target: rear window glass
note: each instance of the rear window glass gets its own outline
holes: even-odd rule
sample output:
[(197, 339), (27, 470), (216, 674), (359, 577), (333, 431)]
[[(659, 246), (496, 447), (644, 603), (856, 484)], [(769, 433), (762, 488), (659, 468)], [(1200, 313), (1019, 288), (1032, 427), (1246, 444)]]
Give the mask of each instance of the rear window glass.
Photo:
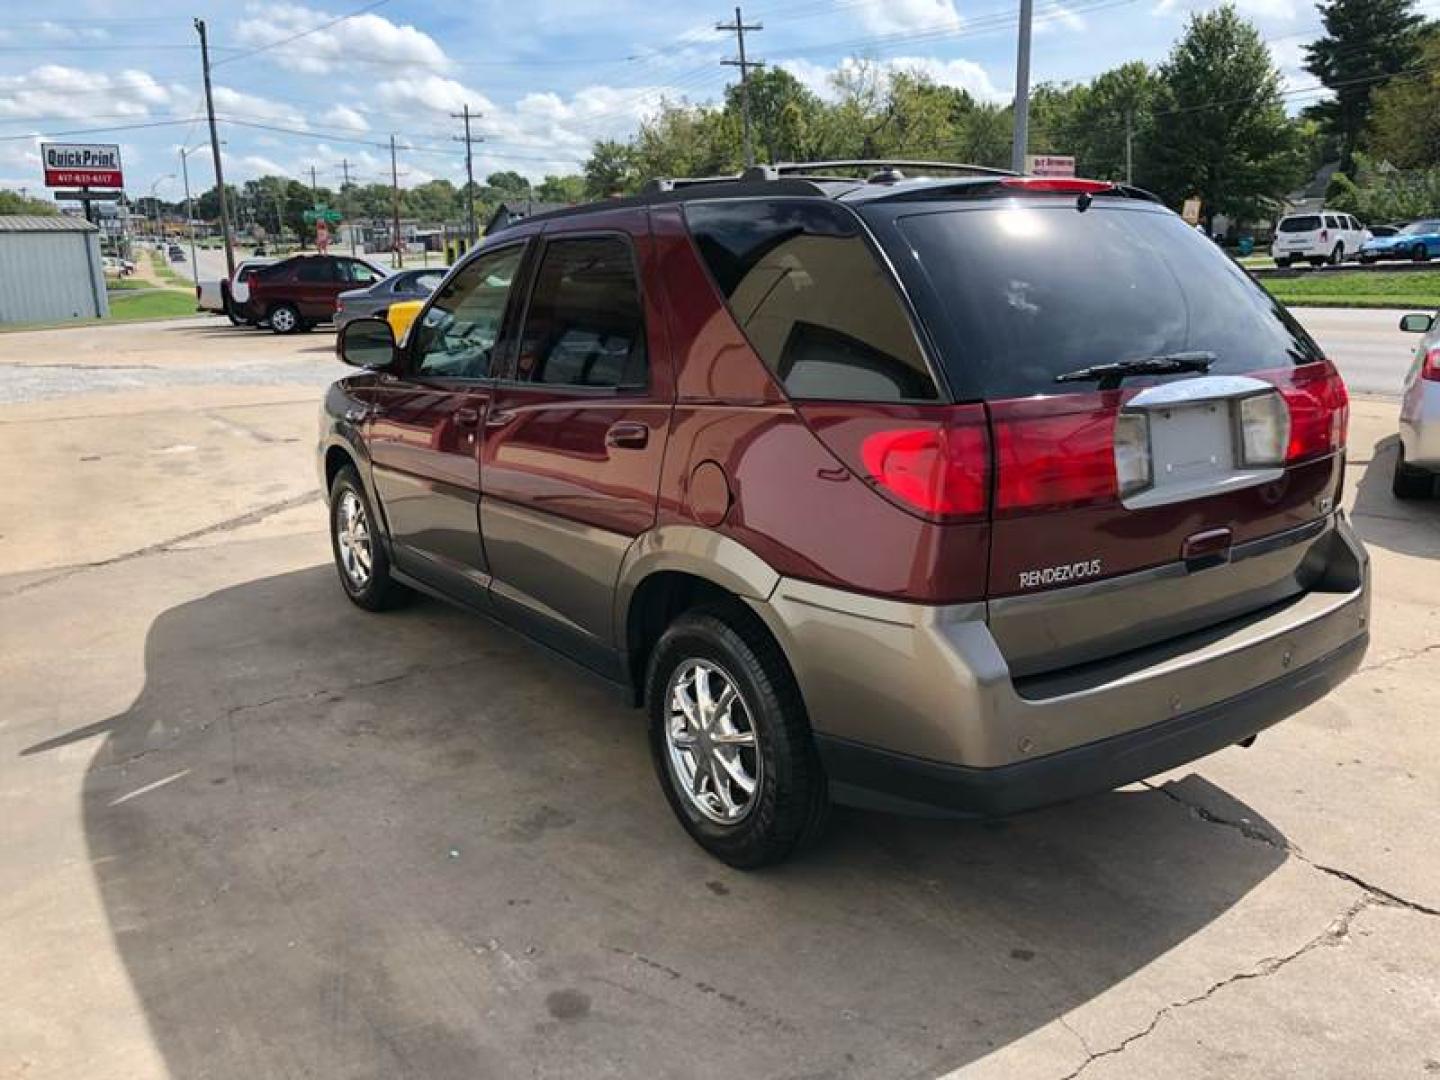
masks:
[(1284, 233), (1310, 232), (1321, 228), (1321, 221), (1319, 217), (1314, 215), (1287, 218), (1281, 221), (1278, 227), (1278, 231)]
[(736, 201), (687, 204), (686, 219), (702, 256), (753, 347), (793, 398), (872, 401), (933, 400), (939, 395), (891, 277), (863, 237), (857, 219), (847, 210), (815, 200)]
[(1056, 384), (1056, 376), (1098, 364), (1189, 352), (1213, 352), (1212, 374), (1231, 374), (1319, 360), (1320, 351), (1292, 318), (1212, 243), (1173, 214), (1144, 207), (1094, 205), (1082, 214), (1069, 199), (1048, 205), (1014, 202), (907, 216), (899, 220), (900, 233), (914, 250), (906, 261), (920, 268), (954, 331), (943, 352), (955, 386), (988, 397), (1013, 397), (1082, 390), (1092, 383)]

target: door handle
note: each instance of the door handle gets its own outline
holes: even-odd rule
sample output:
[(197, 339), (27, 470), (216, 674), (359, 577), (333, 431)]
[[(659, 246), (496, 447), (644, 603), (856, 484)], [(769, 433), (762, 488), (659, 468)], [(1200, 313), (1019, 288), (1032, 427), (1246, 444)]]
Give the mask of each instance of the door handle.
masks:
[(455, 420), (458, 426), (471, 427), (478, 423), (480, 415), (478, 409), (471, 407), (459, 407), (455, 413)]
[(490, 411), (486, 418), (485, 423), (486, 429), (497, 429), (505, 427), (514, 421), (517, 415), (514, 411), (499, 409)]
[(642, 423), (621, 421), (614, 424), (607, 430), (605, 440), (607, 446), (615, 448), (628, 448), (637, 449), (644, 448), (648, 443), (649, 428)]

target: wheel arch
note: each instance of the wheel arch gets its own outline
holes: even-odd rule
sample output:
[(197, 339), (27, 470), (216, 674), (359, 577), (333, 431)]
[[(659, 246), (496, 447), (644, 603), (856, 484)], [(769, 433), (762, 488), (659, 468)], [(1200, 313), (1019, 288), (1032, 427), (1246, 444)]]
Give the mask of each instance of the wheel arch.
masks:
[(628, 551), (619, 573), (614, 612), (614, 640), (624, 649), (633, 702), (642, 703), (645, 671), (653, 646), (667, 625), (683, 612), (697, 606), (730, 600), (752, 611), (752, 602), (768, 600), (779, 581), (779, 575), (763, 559), (735, 540), (708, 529), (679, 525), (658, 528), (643, 535)]

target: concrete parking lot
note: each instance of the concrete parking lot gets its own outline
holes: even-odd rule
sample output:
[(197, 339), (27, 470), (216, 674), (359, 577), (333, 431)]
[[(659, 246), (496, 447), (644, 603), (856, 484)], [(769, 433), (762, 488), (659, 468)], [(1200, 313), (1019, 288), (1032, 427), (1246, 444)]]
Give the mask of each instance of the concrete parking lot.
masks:
[(328, 332), (282, 338), (211, 319), (0, 335), (0, 899), (0, 1077), (791, 1077), (1396, 1077), (1440, 1074), (1440, 861), (1434, 852), (1440, 769), (1434, 665), (1440, 656), (1440, 504), (1398, 504), (1389, 493), (1398, 380), (1409, 345), (1387, 313), (1305, 317), (1361, 390), (1354, 404), (1345, 499), (1374, 559), (1373, 641), (1362, 670), (1333, 695), (1258, 739), (1146, 784), (995, 825), (930, 822), (840, 811), (820, 848), (783, 868), (745, 875), (709, 859), (675, 825), (651, 772), (641, 718), (603, 685), (513, 635), (431, 601), (372, 617), (346, 603), (333, 576), (311, 454), (320, 388), (339, 373)]

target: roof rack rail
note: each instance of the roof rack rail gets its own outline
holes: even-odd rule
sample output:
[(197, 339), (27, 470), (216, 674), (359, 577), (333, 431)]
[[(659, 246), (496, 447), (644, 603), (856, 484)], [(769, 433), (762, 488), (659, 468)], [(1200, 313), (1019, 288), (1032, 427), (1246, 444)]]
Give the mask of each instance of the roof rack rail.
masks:
[(748, 178), (741, 174), (731, 174), (706, 177), (653, 178), (645, 182), (641, 189), (641, 194), (654, 194), (668, 192), (695, 185), (730, 182), (739, 182)]
[(887, 173), (903, 179), (903, 169), (922, 171), (942, 171), (983, 176), (1011, 176), (1020, 175), (1008, 170), (965, 163), (894, 159), (838, 159), (812, 162), (794, 162), (751, 166), (742, 173), (742, 178), (749, 180), (769, 180), (798, 175), (813, 176), (825, 170), (854, 169), (873, 169), (882, 174)]

